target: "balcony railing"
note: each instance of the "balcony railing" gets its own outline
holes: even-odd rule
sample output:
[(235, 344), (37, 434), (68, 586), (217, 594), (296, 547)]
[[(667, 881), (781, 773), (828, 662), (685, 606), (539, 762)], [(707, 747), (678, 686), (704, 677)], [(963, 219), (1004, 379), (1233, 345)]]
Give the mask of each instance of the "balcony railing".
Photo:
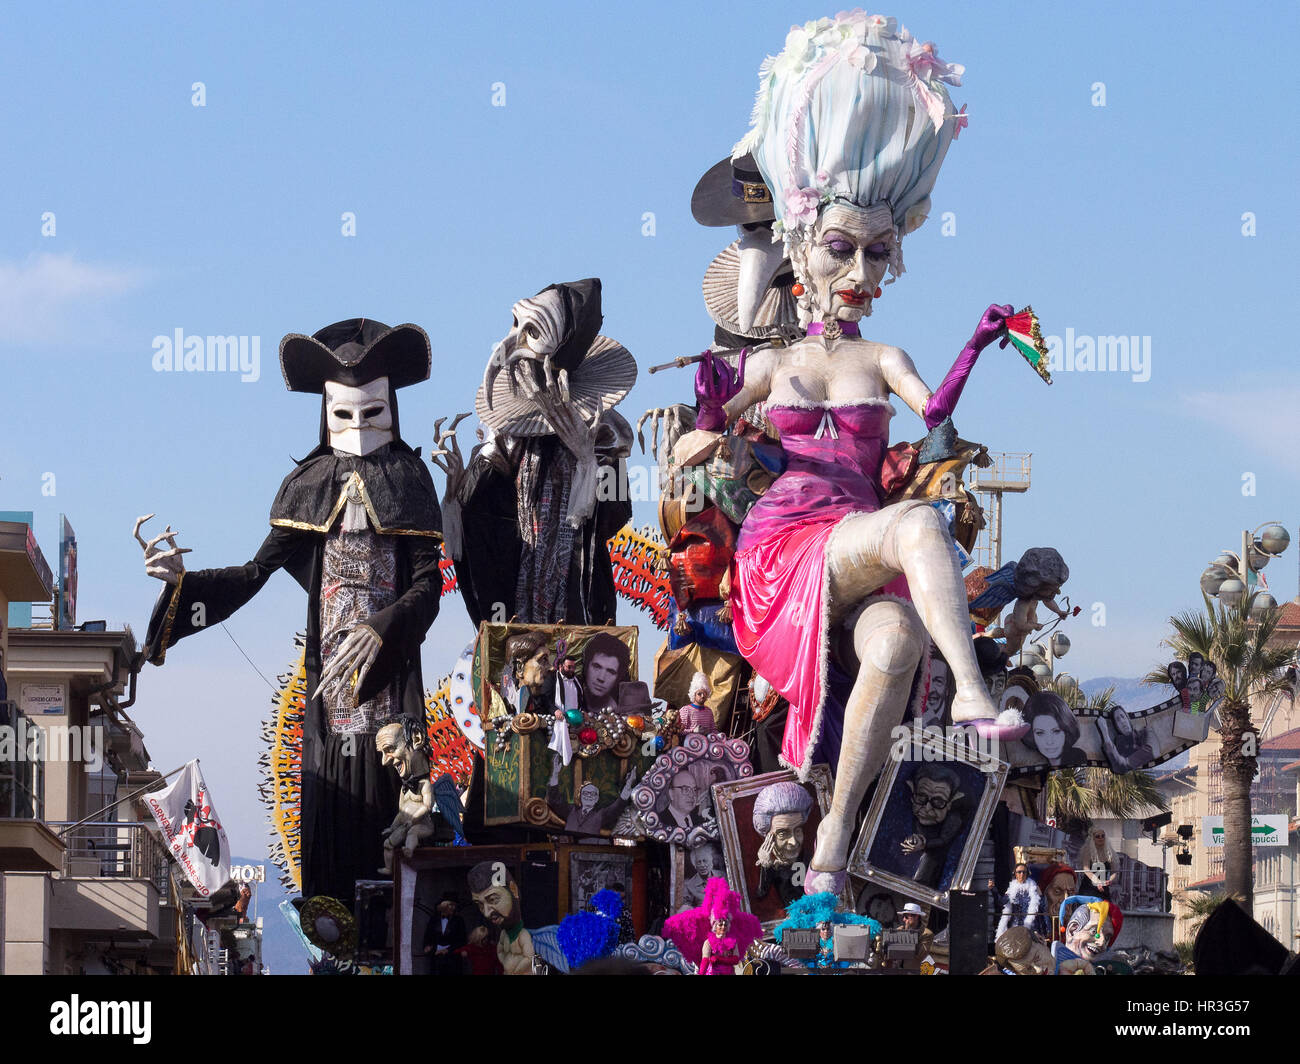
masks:
[[(70, 877), (109, 877), (143, 879), (153, 882), (164, 902), (170, 899), (167, 853), (160, 841), (142, 823), (118, 822), (93, 822), (78, 825), (61, 836), (65, 844), (64, 875)], [(50, 828), (60, 832), (70, 825), (50, 823)]]

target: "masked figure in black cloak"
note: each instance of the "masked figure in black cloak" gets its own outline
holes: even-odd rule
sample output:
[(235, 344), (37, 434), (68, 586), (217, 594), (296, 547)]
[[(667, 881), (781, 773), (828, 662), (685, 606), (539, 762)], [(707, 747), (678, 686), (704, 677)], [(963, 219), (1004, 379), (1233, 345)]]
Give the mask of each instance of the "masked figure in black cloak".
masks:
[(594, 278), (550, 287), (514, 305), (512, 328), (494, 350), (476, 399), (476, 411), (485, 428), (484, 439), (463, 466), (454, 435), (458, 417), (445, 433), (440, 431), (433, 459), (448, 475), (444, 501), (448, 543), (471, 621), (605, 625), (615, 618), (616, 596), (607, 541), (632, 518), (625, 460), (631, 449), (632, 427), (611, 408), (627, 394), (636, 380), (636, 362), (626, 348), (598, 334), (602, 321), (600, 280)]
[(281, 369), (289, 390), (323, 395), (319, 445), (284, 479), (270, 512), (271, 531), (252, 562), (229, 568), (186, 572), (171, 528), (147, 543), (136, 533), (145, 550), (147, 572), (168, 583), (151, 616), (145, 650), (148, 660), (160, 666), (169, 647), (189, 634), (226, 619), (253, 597), (277, 569), (285, 568), (309, 594), (305, 659), (308, 698), (303, 729), (301, 855), (304, 896), (329, 895), (351, 905), (356, 878), (369, 878), (382, 861), (382, 833), (396, 814), (399, 780), (381, 766), (374, 735), (381, 726), (405, 716), (424, 722), (419, 648), (439, 609), (441, 518), (431, 475), (417, 453), (400, 439), (395, 390), (429, 378), (430, 344), (424, 330), (409, 324), (391, 328), (372, 320), (354, 319), (326, 327), (312, 337), (292, 333), (280, 346)]

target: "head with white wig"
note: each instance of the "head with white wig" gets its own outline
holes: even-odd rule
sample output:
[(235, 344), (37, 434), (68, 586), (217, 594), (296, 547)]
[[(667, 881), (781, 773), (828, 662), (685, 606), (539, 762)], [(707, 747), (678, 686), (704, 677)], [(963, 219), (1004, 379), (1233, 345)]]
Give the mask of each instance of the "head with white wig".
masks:
[(757, 863), (764, 867), (792, 865), (801, 852), (804, 838), (804, 826), (813, 804), (813, 797), (804, 786), (792, 779), (771, 784), (763, 788), (756, 797), (752, 815), (753, 826), (756, 832), (764, 836)]
[(701, 671), (697, 671), (692, 675), (688, 693), (691, 700), (698, 705), (706, 705), (712, 694), (712, 686), (706, 674)]
[(964, 67), (941, 60), (933, 43), (919, 41), (894, 19), (857, 10), (791, 28), (783, 52), (764, 61), (749, 134), (734, 147), (735, 157), (751, 152), (774, 199), (778, 215), (775, 231), (783, 237), (798, 280), (804, 289), (800, 307), (809, 320), (856, 321), (870, 312), (872, 295), (887, 271), (895, 278), (903, 272), (901, 238), (921, 226), (930, 211), (930, 195), (949, 147), (967, 121), (963, 110), (957, 112), (946, 87), (960, 85)]

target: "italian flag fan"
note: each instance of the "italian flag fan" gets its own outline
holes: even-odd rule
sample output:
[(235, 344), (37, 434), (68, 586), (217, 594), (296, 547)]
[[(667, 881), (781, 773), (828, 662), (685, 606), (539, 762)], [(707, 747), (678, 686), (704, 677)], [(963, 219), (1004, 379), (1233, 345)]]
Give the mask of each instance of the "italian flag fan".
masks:
[(1042, 337), (1039, 321), (1032, 308), (1028, 307), (1006, 318), (1004, 324), (1007, 331), (1007, 337), (1043, 380), (1050, 385), (1052, 380), (1048, 366), (1048, 349)]

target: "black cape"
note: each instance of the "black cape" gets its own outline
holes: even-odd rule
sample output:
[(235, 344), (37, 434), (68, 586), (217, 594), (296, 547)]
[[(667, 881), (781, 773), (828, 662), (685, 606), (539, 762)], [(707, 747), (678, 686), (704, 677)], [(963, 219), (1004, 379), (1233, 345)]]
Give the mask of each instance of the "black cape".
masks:
[[(516, 600), (522, 543), (518, 529), (515, 460), (498, 452), (491, 457), (483, 446), (475, 448), (467, 465), (466, 495), (462, 500), (462, 548), (455, 558), (456, 574), (468, 615), (476, 627), (485, 621), (511, 620), (525, 612)], [(562, 622), (580, 625), (612, 625), (617, 616), (617, 598), (608, 541), (632, 519), (632, 503), (621, 490), (613, 500), (598, 496), (593, 516), (576, 532)], [(619, 484), (626, 484), (626, 461), (611, 448), (597, 451), (600, 464), (612, 470)], [(554, 460), (564, 446), (557, 437), (545, 437), (540, 442), (545, 463)], [(612, 424), (617, 415), (608, 410), (606, 420)]]
[[(321, 698), (310, 698), (321, 674), (320, 599), (325, 533), (333, 523), (324, 520), (337, 506), (342, 485), (359, 472), (372, 522), (378, 516), (383, 531), (395, 535), (398, 554), (396, 602), (366, 619), (383, 643), (358, 697), (366, 702), (389, 683), (395, 683), (401, 712), (423, 722), (425, 696), (418, 651), (440, 607), (441, 518), (432, 479), (417, 453), (398, 440), (362, 458), (334, 452), (325, 445), (322, 424), (322, 446), (298, 464), (282, 484), (272, 510), (273, 527), (254, 558), (242, 566), (185, 572), (178, 586), (164, 589), (152, 613), (145, 646), (146, 659), (161, 666), (168, 648), (187, 636), (227, 619), (256, 594), (276, 570), (285, 569), (309, 594), (305, 656), (308, 701), (303, 728), (301, 852), (303, 896), (330, 895), (352, 908), (356, 880), (378, 878), (383, 859), (381, 834), (396, 813), (400, 782), (395, 772), (382, 766), (372, 735), (330, 735)], [(202, 617), (193, 608), (202, 603)]]

